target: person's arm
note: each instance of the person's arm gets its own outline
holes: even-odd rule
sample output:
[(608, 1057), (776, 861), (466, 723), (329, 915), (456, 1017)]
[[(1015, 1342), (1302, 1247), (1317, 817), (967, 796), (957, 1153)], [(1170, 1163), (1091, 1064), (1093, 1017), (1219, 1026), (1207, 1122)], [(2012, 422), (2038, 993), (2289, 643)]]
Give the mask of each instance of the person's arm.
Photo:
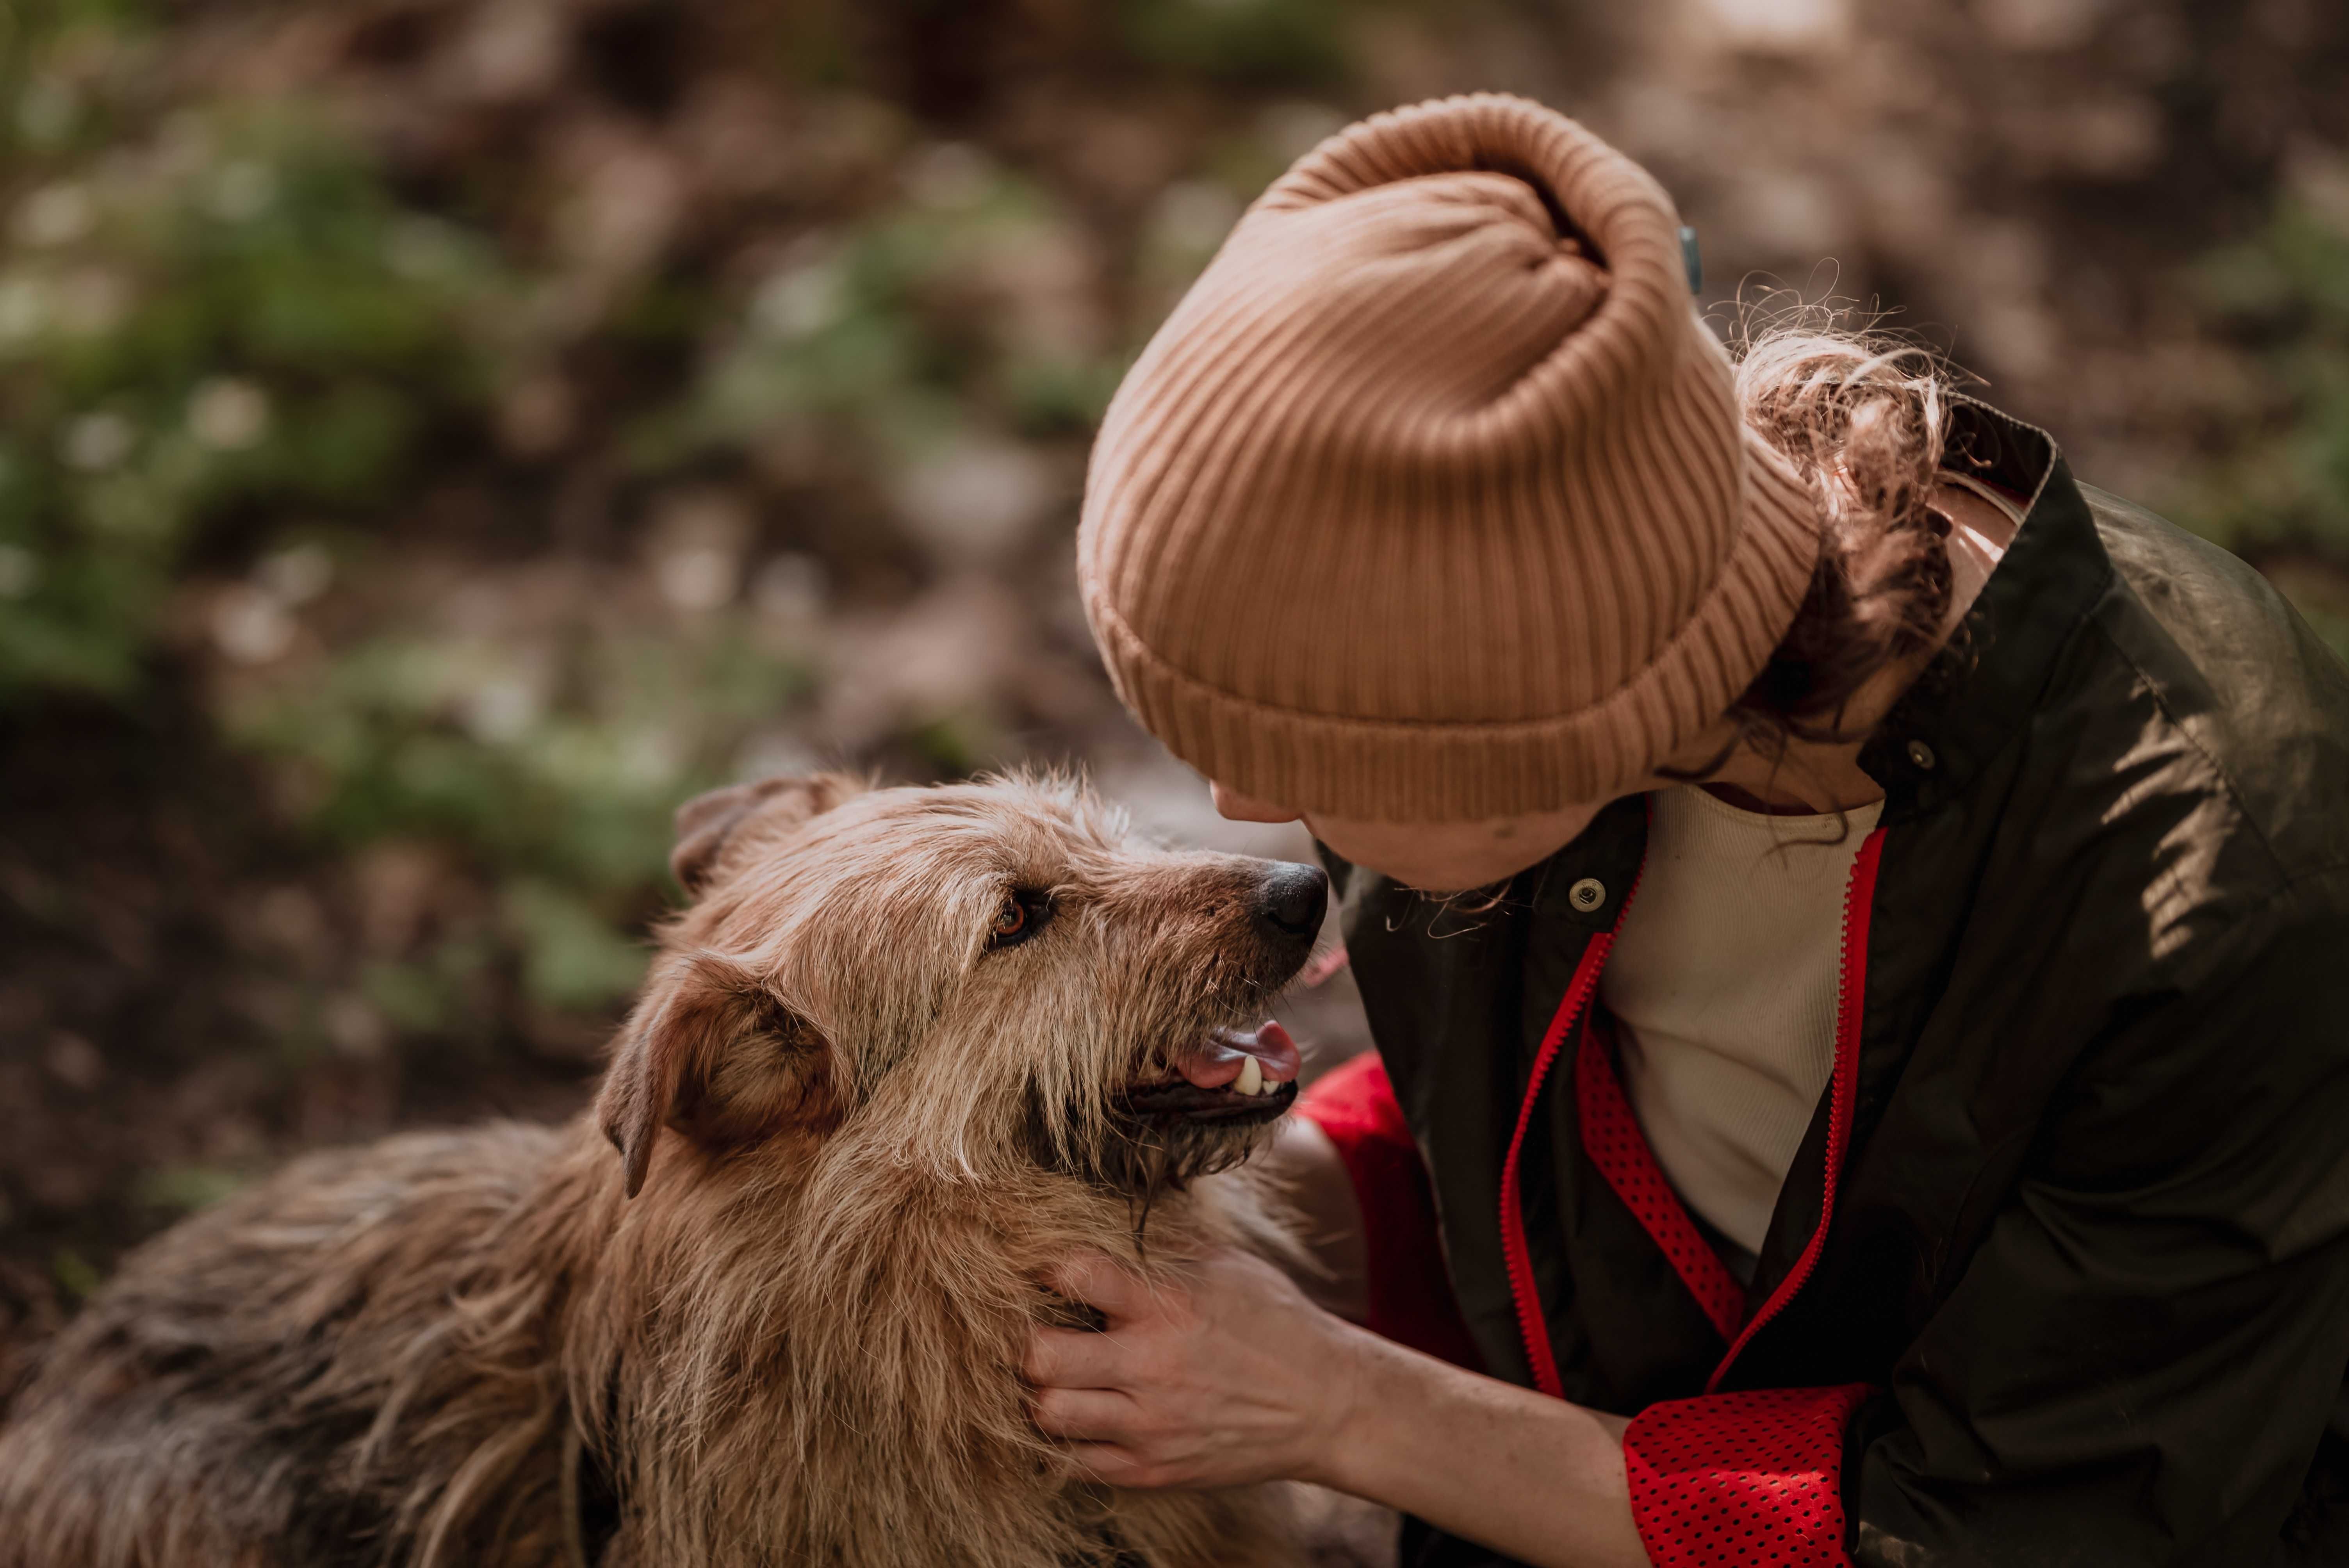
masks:
[(1630, 1512), (1620, 1439), (1623, 1421), (1466, 1371), (1377, 1336), (1314, 1307), (1282, 1273), (1256, 1258), (1232, 1253), (1208, 1260), (1185, 1288), (1153, 1291), (1108, 1258), (1080, 1259), (1050, 1282), (1057, 1293), (1092, 1304), (1108, 1320), (1107, 1333), (1038, 1330), (1025, 1371), (1039, 1389), (1036, 1420), (1047, 1434), (1064, 1439), (1081, 1468), (1112, 1486), (1214, 1487), (1275, 1479), (1307, 1480), (1396, 1508), (1540, 1568), (1642, 1568), (1650, 1562)]

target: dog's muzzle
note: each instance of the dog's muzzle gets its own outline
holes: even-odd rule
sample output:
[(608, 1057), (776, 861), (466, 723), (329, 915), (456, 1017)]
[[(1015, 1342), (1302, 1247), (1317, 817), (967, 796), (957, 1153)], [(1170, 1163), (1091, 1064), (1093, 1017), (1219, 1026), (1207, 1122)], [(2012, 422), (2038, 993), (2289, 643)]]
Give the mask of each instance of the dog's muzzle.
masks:
[(1176, 1119), (1195, 1124), (1256, 1124), (1275, 1119), (1294, 1103), (1298, 1093), (1299, 1053), (1293, 1040), (1278, 1023), (1271, 1022), (1247, 1035), (1220, 1030), (1180, 1063), (1177, 1076), (1133, 1087), (1120, 1098), (1126, 1113), (1148, 1120)]

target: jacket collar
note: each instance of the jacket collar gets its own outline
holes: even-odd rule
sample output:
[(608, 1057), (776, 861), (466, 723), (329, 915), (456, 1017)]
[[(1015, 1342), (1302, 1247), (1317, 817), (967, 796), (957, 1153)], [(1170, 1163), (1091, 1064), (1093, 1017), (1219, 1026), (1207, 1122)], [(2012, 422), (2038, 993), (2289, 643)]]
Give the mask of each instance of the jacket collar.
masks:
[(1961, 634), (1895, 704), (1858, 757), (1858, 763), (1887, 792), (1881, 821), (1888, 826), (1922, 815), (1961, 794), (2025, 722), (2049, 679), (2059, 654), (2115, 574), (2086, 501), (2050, 435), (1969, 397), (1954, 398), (1945, 464), (2031, 498), (2022, 526), (1963, 621)]

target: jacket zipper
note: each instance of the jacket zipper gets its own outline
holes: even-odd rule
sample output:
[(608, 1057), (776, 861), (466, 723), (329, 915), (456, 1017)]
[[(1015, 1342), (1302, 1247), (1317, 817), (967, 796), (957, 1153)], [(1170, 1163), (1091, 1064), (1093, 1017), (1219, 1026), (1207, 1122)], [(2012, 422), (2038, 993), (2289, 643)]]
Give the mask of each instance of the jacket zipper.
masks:
[(1869, 833), (1857, 856), (1847, 885), (1843, 923), (1836, 1045), (1820, 1218), (1795, 1266), (1725, 1353), (1706, 1383), (1705, 1393), (1714, 1393), (1741, 1353), (1801, 1290), (1815, 1270), (1827, 1237), (1848, 1138), (1856, 1087), (1866, 985), (1867, 948), (1875, 886), (1885, 830), (1879, 827)]
[[(1851, 1119), (1865, 994), (1868, 934), (1885, 829), (1877, 828), (1862, 842), (1847, 882), (1842, 924), (1835, 1062), (1831, 1078), (1828, 1137), (1820, 1219), (1795, 1265), (1764, 1305), (1747, 1322), (1707, 1381), (1705, 1393), (1714, 1393), (1734, 1361), (1759, 1330), (1781, 1312), (1815, 1272), (1827, 1235)], [(1534, 1275), (1522, 1212), (1520, 1170), (1522, 1150), (1536, 1105), (1556, 1057), (1595, 991), (1608, 954), (1639, 890), (1636, 879), (1612, 929), (1589, 942), (1537, 1055), (1502, 1171), (1500, 1217), (1505, 1259), (1525, 1349), (1538, 1390), (1563, 1398), (1563, 1388)]]
[(1499, 1207), (1504, 1254), (1522, 1336), (1537, 1388), (1553, 1397), (1563, 1398), (1563, 1389), (1539, 1299), (1524, 1225), (1519, 1170), (1522, 1150), (1541, 1089), (1563, 1044), (1595, 989), (1607, 956), (1637, 894), (1640, 878), (1636, 877), (1612, 927), (1589, 941), (1537, 1055), (1503, 1169)]

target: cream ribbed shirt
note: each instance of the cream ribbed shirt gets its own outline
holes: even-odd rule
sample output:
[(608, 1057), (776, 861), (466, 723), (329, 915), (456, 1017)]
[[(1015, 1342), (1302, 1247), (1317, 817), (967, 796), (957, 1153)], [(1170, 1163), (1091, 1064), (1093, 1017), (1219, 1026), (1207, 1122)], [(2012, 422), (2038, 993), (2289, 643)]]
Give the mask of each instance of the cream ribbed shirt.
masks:
[(1654, 792), (1648, 855), (1637, 894), (1601, 976), (1600, 997), (1619, 1023), (1622, 1087), (1662, 1171), (1689, 1209), (1748, 1253), (1758, 1252), (1784, 1181), (1833, 1070), (1845, 890), (1861, 843), (1881, 811), (1874, 803), (1838, 816), (1770, 816), (1736, 810), (1694, 786)]

